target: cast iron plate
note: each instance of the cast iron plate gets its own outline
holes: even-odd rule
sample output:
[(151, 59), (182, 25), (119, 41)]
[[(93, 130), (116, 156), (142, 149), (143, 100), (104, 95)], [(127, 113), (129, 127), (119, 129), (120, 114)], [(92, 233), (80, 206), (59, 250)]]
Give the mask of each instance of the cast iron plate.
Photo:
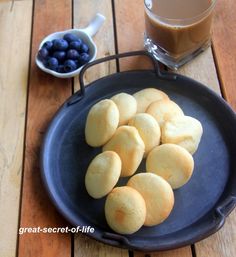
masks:
[[(117, 73), (98, 80), (86, 87), (84, 97), (77, 101), (79, 94), (74, 95), (68, 99), (55, 116), (50, 125), (45, 138), (41, 156), (42, 174), (45, 185), (53, 202), (65, 218), (74, 226), (91, 226), (95, 228), (95, 232), (89, 236), (108, 244), (124, 248), (146, 251), (163, 250), (171, 249), (190, 244), (200, 240), (215, 232), (223, 225), (225, 218), (235, 206), (236, 170), (235, 166), (236, 148), (236, 121), (235, 114), (221, 97), (203, 85), (186, 77), (179, 75), (174, 79), (169, 80), (158, 77), (155, 72), (151, 71), (134, 71)], [(98, 200), (94, 200), (87, 194), (84, 184), (85, 172), (90, 162), (102, 149), (89, 147), (86, 143), (84, 133), (86, 117), (91, 106), (102, 99), (109, 98), (115, 94), (121, 92), (133, 93), (147, 87), (155, 87), (162, 90), (183, 109), (184, 113), (194, 117), (201, 121), (204, 131), (198, 151), (194, 155), (195, 164), (194, 173), (190, 181), (183, 187), (175, 191), (175, 203), (173, 211), (167, 220), (160, 225), (152, 227), (143, 227), (133, 235), (124, 236), (114, 233), (107, 225), (104, 214), (104, 206), (105, 198)], [(119, 185), (124, 185), (128, 179), (120, 179)], [(139, 170), (144, 170), (145, 164), (141, 163)]]

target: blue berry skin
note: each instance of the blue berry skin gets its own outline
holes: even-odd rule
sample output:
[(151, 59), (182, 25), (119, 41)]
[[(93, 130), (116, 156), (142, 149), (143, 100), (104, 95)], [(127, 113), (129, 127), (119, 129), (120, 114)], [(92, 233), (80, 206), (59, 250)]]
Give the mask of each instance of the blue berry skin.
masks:
[(51, 51), (53, 46), (53, 45), (52, 41), (47, 41), (43, 44), (43, 48), (45, 48), (49, 51)]
[(80, 48), (80, 53), (88, 53), (89, 51), (89, 47), (84, 43), (83, 43)]
[(67, 56), (66, 54), (67, 59), (75, 60), (79, 58), (79, 54), (77, 50), (73, 49), (71, 49), (67, 51)]
[(58, 58), (56, 59), (60, 62), (63, 62), (65, 60), (66, 56), (66, 52), (64, 51), (56, 51), (53, 53), (53, 57)]
[(74, 60), (71, 60), (69, 59), (65, 61), (64, 64), (64, 70), (67, 74), (67, 72), (71, 72), (77, 69), (77, 66)]
[(56, 71), (58, 67), (59, 64), (57, 59), (53, 57), (52, 57), (48, 59), (47, 64), (46, 66), (50, 69)]
[(82, 40), (81, 39), (77, 39), (79, 40), (72, 41), (69, 43), (69, 47), (70, 49), (74, 49), (78, 51), (80, 50), (82, 44)]
[(78, 40), (78, 37), (75, 35), (71, 33), (66, 33), (63, 38), (65, 40), (69, 43), (70, 42)]
[(48, 60), (52, 57), (48, 56), (46, 58), (42, 60), (42, 62), (46, 68), (47, 67), (48, 69), (47, 65), (48, 63)]
[(80, 64), (80, 65), (84, 65), (86, 63), (90, 60), (90, 58), (89, 54), (85, 53), (83, 53), (79, 56), (78, 60)]
[(62, 73), (64, 73), (65, 72), (64, 67), (64, 65), (59, 65), (57, 69), (57, 72)]
[(79, 61), (78, 60), (74, 60), (75, 63), (78, 69), (80, 66)]
[(47, 59), (45, 58), (49, 56), (49, 51), (44, 47), (42, 48), (38, 51), (38, 58), (41, 60)]
[(68, 45), (69, 46), (67, 41), (63, 39), (55, 39), (51, 42), (53, 42), (53, 50), (56, 51), (64, 51), (68, 49)]

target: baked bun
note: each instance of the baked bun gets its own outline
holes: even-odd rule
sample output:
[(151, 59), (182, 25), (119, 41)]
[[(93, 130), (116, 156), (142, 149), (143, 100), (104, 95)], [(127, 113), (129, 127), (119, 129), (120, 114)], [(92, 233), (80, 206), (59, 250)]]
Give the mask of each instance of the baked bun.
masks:
[(173, 191), (171, 187), (168, 182), (167, 182), (161, 177), (152, 173), (139, 173), (130, 178), (127, 185), (137, 190), (141, 194), (145, 201), (146, 205), (146, 218), (144, 224), (146, 226), (151, 226), (159, 224), (163, 222), (169, 215), (173, 207), (174, 203), (174, 196)]
[(137, 103), (134, 97), (133, 96), (126, 93), (119, 93), (111, 98), (112, 101), (117, 105), (119, 112), (119, 126), (127, 124), (130, 118), (131, 118), (136, 114), (137, 108)]
[(174, 102), (169, 99), (164, 99), (157, 101), (150, 104), (146, 111), (148, 113), (154, 117), (156, 119), (160, 126), (160, 128), (163, 124), (165, 122), (173, 117), (178, 116), (183, 116), (184, 114), (180, 107)]
[(124, 186), (122, 187), (115, 187), (112, 191), (107, 197), (105, 204), (105, 215), (108, 225), (116, 232), (122, 234), (131, 234), (139, 230), (144, 223), (146, 215), (146, 209), (145, 202), (143, 198), (140, 193), (131, 187)]
[(95, 104), (90, 110), (87, 117), (85, 128), (85, 137), (87, 144), (94, 147), (98, 147), (103, 145), (112, 137), (116, 130), (118, 126), (119, 120), (119, 111), (116, 105), (112, 100), (106, 99)]
[(192, 154), (194, 154), (195, 153), (197, 149), (202, 136), (203, 130), (201, 123), (196, 119), (189, 116), (177, 116), (165, 122), (163, 126), (162, 127), (162, 136), (161, 134), (162, 143), (171, 143), (180, 145)]
[(173, 144), (163, 144), (156, 147), (148, 154), (146, 162), (146, 168), (147, 172), (151, 172), (156, 174), (162, 177), (170, 184), (173, 189), (177, 189), (187, 183), (191, 176), (194, 168), (194, 161), (192, 155), (185, 149), (177, 145)]
[(88, 194), (92, 197), (96, 199), (100, 198), (108, 194), (114, 187), (118, 181), (121, 171), (121, 162), (120, 158), (117, 153), (110, 151), (106, 151), (98, 155), (93, 159), (88, 168), (87, 171), (85, 178), (85, 184)]
[(135, 127), (127, 126), (120, 126), (116, 131), (112, 138), (104, 145), (103, 150), (104, 151), (114, 151), (120, 156), (122, 163), (121, 177), (131, 176), (137, 169), (143, 157), (145, 147), (144, 143), (139, 134), (137, 129)]
[(137, 102), (137, 113), (141, 113), (145, 112), (149, 105), (153, 102), (163, 99), (168, 99), (168, 96), (163, 91), (153, 88), (147, 88), (137, 92), (133, 95)]
[(148, 152), (156, 146), (160, 144), (160, 129), (159, 125), (155, 119), (150, 115), (146, 113), (138, 113), (129, 121), (128, 125), (131, 126), (135, 127), (138, 131), (145, 145), (145, 152), (144, 156), (146, 156)]

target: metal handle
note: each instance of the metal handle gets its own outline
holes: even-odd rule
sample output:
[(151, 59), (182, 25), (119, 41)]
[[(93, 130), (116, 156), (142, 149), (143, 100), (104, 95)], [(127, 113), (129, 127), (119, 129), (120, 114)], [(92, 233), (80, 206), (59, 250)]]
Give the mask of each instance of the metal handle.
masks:
[(102, 236), (103, 238), (108, 240), (111, 241), (117, 245), (121, 244), (130, 245), (130, 242), (129, 241), (125, 236), (121, 235), (108, 232), (104, 232)]
[(146, 56), (151, 59), (152, 62), (154, 67), (155, 72), (158, 77), (163, 77), (163, 74), (161, 74), (160, 69), (160, 68), (157, 61), (153, 58), (151, 54), (146, 51), (136, 51), (132, 52), (129, 52), (113, 55), (102, 58), (89, 63), (84, 66), (81, 71), (79, 75), (79, 79), (81, 91), (81, 94), (84, 94), (85, 90), (84, 79), (83, 81), (84, 74), (89, 67), (105, 62), (116, 59), (118, 62), (118, 59), (128, 57), (139, 56), (141, 55)]
[(221, 216), (223, 217), (227, 217), (232, 211), (236, 206), (236, 197), (232, 195), (225, 200), (216, 208), (216, 212)]

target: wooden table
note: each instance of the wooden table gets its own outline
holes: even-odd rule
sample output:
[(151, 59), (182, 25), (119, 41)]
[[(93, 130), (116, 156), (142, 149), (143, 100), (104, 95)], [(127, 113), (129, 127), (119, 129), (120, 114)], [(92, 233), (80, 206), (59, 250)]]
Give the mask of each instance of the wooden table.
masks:
[[(78, 78), (65, 80), (55, 78), (42, 72), (36, 67), (34, 59), (40, 41), (48, 34), (73, 27), (77, 28), (84, 27), (98, 11), (107, 17), (105, 24), (94, 38), (98, 47), (98, 58), (122, 52), (142, 49), (144, 25), (143, 0), (34, 0), (0, 0), (0, 132), (1, 136), (0, 151), (0, 257), (70, 257), (99, 256), (126, 257), (130, 256), (139, 257), (232, 257), (236, 256), (236, 212), (232, 212), (223, 228), (216, 234), (192, 246), (188, 246), (174, 251), (149, 253), (131, 252), (102, 244), (91, 239), (81, 234), (35, 234), (29, 233), (18, 235), (18, 227), (67, 227), (67, 223), (58, 213), (50, 201), (41, 182), (39, 166), (39, 155), (41, 143), (48, 124), (57, 109), (71, 94), (79, 89)], [(236, 0), (220, 0), (217, 5), (213, 31), (213, 46), (200, 55), (192, 62), (182, 68), (179, 72), (202, 82), (223, 96), (236, 111), (236, 87), (234, 74), (236, 70)], [(94, 69), (89, 70), (86, 74), (86, 83), (119, 70), (146, 68), (150, 65), (141, 57), (114, 62), (101, 64)]]

